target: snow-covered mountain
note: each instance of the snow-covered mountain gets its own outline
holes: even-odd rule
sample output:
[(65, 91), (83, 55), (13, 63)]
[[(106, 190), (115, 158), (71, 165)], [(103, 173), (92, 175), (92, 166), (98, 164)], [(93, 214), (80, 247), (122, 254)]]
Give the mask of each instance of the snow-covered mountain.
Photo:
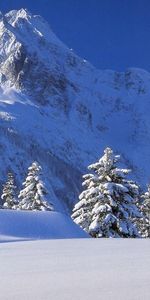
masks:
[(143, 70), (133, 68), (121, 73), (109, 70), (101, 71), (96, 69), (86, 61), (80, 58), (70, 49), (65, 46), (55, 35), (47, 23), (39, 16), (30, 14), (26, 9), (11, 11), (5, 15), (0, 14), (0, 134), (0, 144), (1, 182), (5, 180), (6, 172), (11, 169), (15, 172), (18, 183), (22, 182), (26, 169), (33, 160), (37, 160), (42, 165), (44, 176), (50, 192), (50, 201), (54, 202), (56, 209), (69, 211), (76, 200), (81, 186), (81, 175), (85, 170), (87, 165), (95, 161), (99, 157), (106, 146), (110, 146), (121, 155), (127, 167), (132, 168), (135, 176), (141, 184), (147, 183), (150, 178), (149, 168), (150, 164), (150, 119), (149, 115), (150, 109), (150, 74)]

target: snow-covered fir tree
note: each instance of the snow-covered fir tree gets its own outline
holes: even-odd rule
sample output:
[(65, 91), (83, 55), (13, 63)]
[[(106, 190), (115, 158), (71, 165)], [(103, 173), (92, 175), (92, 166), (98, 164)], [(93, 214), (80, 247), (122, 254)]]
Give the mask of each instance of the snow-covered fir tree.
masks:
[(8, 174), (7, 182), (4, 184), (1, 198), (2, 200), (2, 208), (9, 209), (15, 209), (15, 207), (17, 204), (18, 203), (15, 191), (16, 189), (16, 187), (14, 181), (14, 177), (12, 173), (10, 171)]
[(142, 236), (145, 237), (150, 237), (150, 183), (148, 186), (148, 189), (146, 193), (142, 195), (143, 201), (141, 206), (141, 210), (143, 214), (143, 217), (141, 222), (140, 223), (140, 227)]
[(26, 179), (24, 183), (23, 184), (24, 188), (20, 191), (18, 198), (20, 199), (20, 201), (18, 205), (18, 209), (27, 210), (34, 210), (49, 211), (53, 210), (53, 205), (47, 202), (48, 201), (44, 198), (47, 194), (44, 184), (40, 177), (41, 177), (41, 167), (37, 162), (33, 162), (31, 166), (28, 169), (28, 174)]
[(72, 216), (73, 220), (94, 237), (140, 237), (138, 229), (136, 225), (135, 219), (141, 218), (141, 214), (138, 208), (139, 193), (139, 189), (135, 182), (126, 178), (130, 170), (126, 169), (121, 169), (117, 167), (117, 163), (121, 157), (114, 154), (111, 148), (106, 148), (103, 157), (97, 162), (88, 167), (89, 170), (93, 171), (93, 174), (88, 174), (83, 176), (84, 180), (83, 185), (86, 189), (79, 195), (79, 202), (75, 205)]
[(98, 177), (95, 173), (95, 175), (91, 174), (85, 174), (87, 175), (83, 175), (84, 182), (83, 180), (82, 186), (86, 187), (86, 190), (82, 192), (79, 196), (79, 202), (74, 206), (72, 217), (75, 222), (82, 227), (85, 231), (89, 232), (89, 227), (92, 221), (92, 210), (94, 206), (94, 205), (99, 198), (99, 187), (98, 189), (99, 181)]

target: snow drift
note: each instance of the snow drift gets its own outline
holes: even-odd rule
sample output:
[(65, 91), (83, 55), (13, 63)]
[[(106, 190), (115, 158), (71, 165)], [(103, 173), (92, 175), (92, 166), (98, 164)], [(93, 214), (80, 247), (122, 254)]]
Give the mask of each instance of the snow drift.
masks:
[(4, 210), (0, 210), (0, 242), (9, 241), (21, 240), (38, 239), (50, 239), (73, 238), (85, 238), (89, 236), (79, 227), (71, 220), (71, 218), (63, 214), (56, 212), (44, 212), (22, 211)]

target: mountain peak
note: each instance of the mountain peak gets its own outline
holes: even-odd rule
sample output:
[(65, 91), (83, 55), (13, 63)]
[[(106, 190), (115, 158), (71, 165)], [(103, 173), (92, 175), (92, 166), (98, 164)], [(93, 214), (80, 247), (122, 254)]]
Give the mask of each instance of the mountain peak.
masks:
[[(13, 10), (4, 15), (1, 14), (0, 31), (0, 54), (1, 58), (0, 62), (1, 66), (1, 70), (4, 72), (6, 79), (9, 77), (9, 81), (8, 85), (11, 86), (13, 80), (18, 87), (19, 81), (19, 73), (23, 74), (24, 70), (21, 68), (32, 62), (37, 65), (41, 64), (45, 68), (51, 68), (57, 65), (61, 65), (64, 58), (69, 49), (60, 41), (52, 31), (48, 23), (41, 17), (37, 15), (33, 15), (25, 9), (21, 9), (19, 10)], [(11, 84), (10, 81), (10, 76), (11, 78)]]
[(35, 51), (35, 47), (37, 49), (42, 46), (43, 44), (45, 49), (48, 48), (48, 44), (55, 44), (55, 45), (67, 48), (56, 36), (52, 31), (49, 25), (41, 16), (37, 15), (33, 15), (26, 9), (21, 8), (23, 9), (17, 10), (13, 10), (4, 15), (0, 15), (3, 22), (3, 32), (6, 28), (6, 31), (10, 31), (14, 35), (17, 40), (18, 41), (27, 47), (30, 48), (31, 52)]
[(26, 9), (22, 8), (18, 10), (12, 10), (5, 14), (5, 16), (10, 23), (11, 21), (11, 23), (16, 21), (20, 18), (24, 19), (28, 19), (33, 15), (25, 8)]

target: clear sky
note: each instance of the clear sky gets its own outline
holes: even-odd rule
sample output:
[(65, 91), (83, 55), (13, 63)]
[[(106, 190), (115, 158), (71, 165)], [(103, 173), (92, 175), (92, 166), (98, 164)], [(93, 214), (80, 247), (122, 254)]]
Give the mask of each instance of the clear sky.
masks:
[(3, 12), (18, 8), (28, 8), (31, 12), (42, 15), (50, 24), (52, 29), (55, 33), (62, 41), (76, 52), (80, 56), (88, 60), (98, 68), (105, 69), (114, 69), (119, 71), (123, 71), (129, 67), (136, 67), (143, 68), (150, 71), (150, 0), (0, 0), (0, 10)]

